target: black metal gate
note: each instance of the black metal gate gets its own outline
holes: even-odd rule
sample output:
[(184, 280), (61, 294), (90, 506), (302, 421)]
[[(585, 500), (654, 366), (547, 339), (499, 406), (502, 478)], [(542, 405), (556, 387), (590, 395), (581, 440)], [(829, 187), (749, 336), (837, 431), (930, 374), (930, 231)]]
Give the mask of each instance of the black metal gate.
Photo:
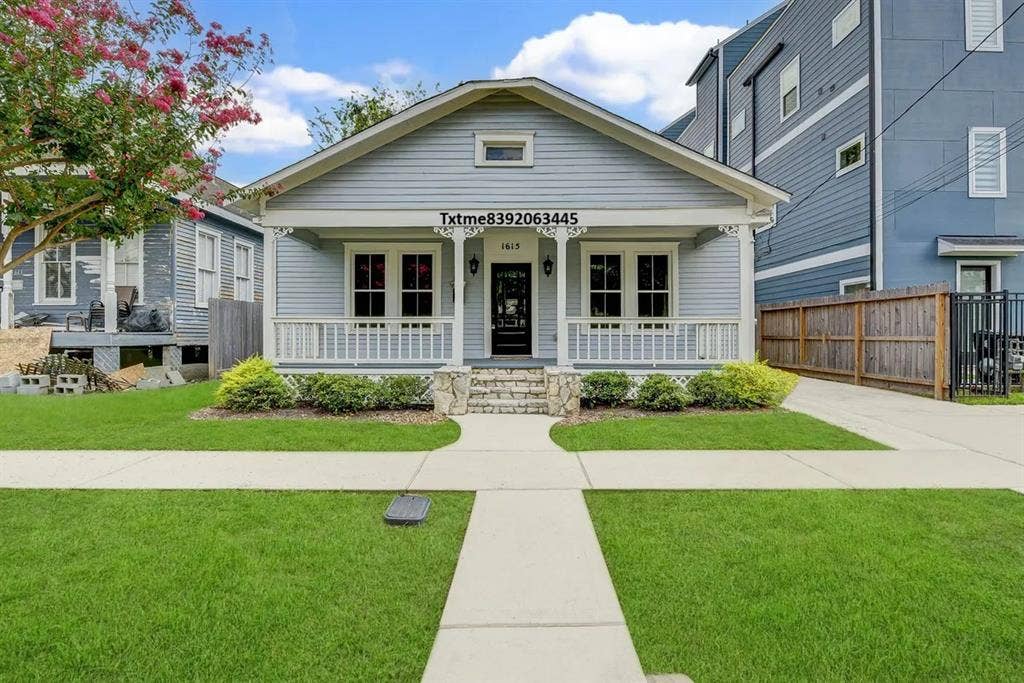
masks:
[(979, 294), (951, 293), (950, 320), (950, 396), (953, 401), (959, 396), (982, 395), (1008, 395), (1013, 387), (1024, 389), (1024, 339), (1024, 293), (1012, 293), (1004, 291)]

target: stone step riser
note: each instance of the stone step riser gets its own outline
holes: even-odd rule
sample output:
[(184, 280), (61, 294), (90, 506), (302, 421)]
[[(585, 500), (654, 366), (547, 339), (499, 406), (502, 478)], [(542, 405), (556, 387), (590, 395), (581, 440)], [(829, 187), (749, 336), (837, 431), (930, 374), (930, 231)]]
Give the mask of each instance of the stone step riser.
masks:
[(524, 407), (502, 406), (498, 407), (482, 406), (469, 406), (469, 413), (505, 414), (547, 414), (547, 410), (543, 408), (531, 407)]
[[(472, 386), (469, 393), (476, 395), (492, 395), (508, 393), (515, 394), (521, 394), (525, 397), (531, 395), (544, 396), (547, 389), (543, 386), (519, 387), (491, 387), (493, 386), (484, 387)], [(508, 396), (507, 398), (512, 398), (512, 396)]]
[(547, 402), (545, 399), (529, 398), (512, 399), (488, 398), (475, 398), (469, 399), (468, 405), (471, 407), (516, 407), (547, 409)]

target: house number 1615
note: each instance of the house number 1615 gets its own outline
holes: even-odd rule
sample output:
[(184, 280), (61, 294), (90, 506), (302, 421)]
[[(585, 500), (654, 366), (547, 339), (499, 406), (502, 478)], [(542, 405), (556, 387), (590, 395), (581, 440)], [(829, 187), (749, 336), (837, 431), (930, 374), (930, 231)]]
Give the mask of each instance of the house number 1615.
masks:
[(515, 251), (520, 249), (520, 242), (505, 242), (501, 244), (501, 251)]

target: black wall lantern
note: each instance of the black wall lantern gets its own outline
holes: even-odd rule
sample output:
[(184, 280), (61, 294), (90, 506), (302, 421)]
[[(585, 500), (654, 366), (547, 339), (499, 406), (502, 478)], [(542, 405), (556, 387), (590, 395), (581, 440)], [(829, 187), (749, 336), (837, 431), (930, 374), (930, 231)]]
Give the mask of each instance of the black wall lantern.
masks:
[(543, 263), (543, 267), (545, 276), (549, 277), (552, 273), (553, 269), (553, 263), (549, 255), (548, 255)]
[(479, 261), (475, 255), (475, 253), (469, 261), (469, 266), (470, 273), (473, 277), (477, 274), (479, 267)]

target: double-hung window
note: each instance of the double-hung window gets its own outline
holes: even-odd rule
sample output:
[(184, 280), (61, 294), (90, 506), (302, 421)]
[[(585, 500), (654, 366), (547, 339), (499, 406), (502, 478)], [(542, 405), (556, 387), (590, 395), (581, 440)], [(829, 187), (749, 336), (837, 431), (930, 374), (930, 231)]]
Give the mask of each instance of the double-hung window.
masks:
[(833, 20), (832, 25), (832, 46), (835, 47), (853, 32), (860, 23), (860, 4), (861, 0), (850, 0), (849, 4), (847, 4)]
[(783, 121), (800, 109), (800, 58), (798, 54), (793, 60), (782, 69), (779, 80), (780, 90), (780, 117)]
[[(36, 270), (37, 284), (36, 298), (39, 304), (61, 304), (74, 303), (75, 297), (75, 276), (74, 272), (75, 250), (75, 244), (67, 244), (46, 249), (37, 256), (37, 266)], [(37, 240), (43, 238), (45, 231), (37, 229)]]
[(115, 246), (114, 267), (114, 286), (129, 286), (138, 288), (138, 299), (140, 303), (143, 297), (142, 288), (142, 268), (143, 236), (141, 233), (123, 240), (120, 244)]
[(1003, 30), (1001, 26), (1003, 20), (1003, 13), (1002, 0), (965, 0), (965, 26), (966, 46), (967, 50), (1003, 52)]
[(196, 261), (195, 304), (197, 308), (207, 308), (209, 299), (219, 297), (220, 269), (220, 234), (197, 228), (196, 237)]
[[(619, 253), (594, 253), (589, 255), (589, 316), (594, 317), (622, 317), (622, 264), (623, 256)], [(603, 328), (618, 327), (608, 325), (597, 326)]]
[(1006, 153), (1007, 147), (1005, 128), (974, 127), (969, 131), (969, 197), (1007, 197)]
[[(637, 254), (636, 258), (637, 306), (636, 311), (638, 317), (662, 318), (670, 316), (669, 259), (669, 254)], [(655, 325), (644, 325), (644, 329), (653, 329), (659, 327)]]
[[(584, 314), (594, 318), (667, 318), (673, 315), (675, 244), (609, 243), (590, 242), (582, 244), (583, 255), (589, 271), (584, 280)], [(621, 323), (605, 323), (591, 322), (591, 329), (620, 329)], [(643, 322), (634, 327), (641, 330), (662, 329), (664, 324), (654, 322)]]
[[(437, 315), (439, 305), (438, 270), (440, 259), (440, 245), (425, 244), (376, 245), (367, 243), (345, 245), (349, 255), (348, 267), (351, 272), (349, 305), (350, 315), (359, 318), (401, 318), (432, 317)], [(360, 327), (384, 327), (382, 322), (367, 322)], [(403, 322), (402, 328), (420, 327), (417, 323)]]
[(236, 240), (234, 258), (234, 296), (237, 301), (254, 301), (254, 270), (253, 265), (254, 259), (253, 255), (254, 249), (252, 244)]

